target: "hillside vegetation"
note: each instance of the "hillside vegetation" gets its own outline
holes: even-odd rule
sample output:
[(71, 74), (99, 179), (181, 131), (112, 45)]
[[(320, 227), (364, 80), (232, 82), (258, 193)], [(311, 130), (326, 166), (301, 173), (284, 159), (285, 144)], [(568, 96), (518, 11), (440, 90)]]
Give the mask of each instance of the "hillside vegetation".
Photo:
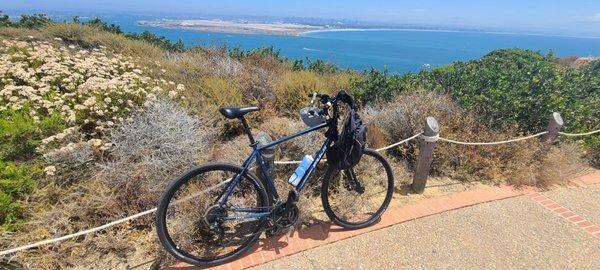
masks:
[[(600, 128), (600, 61), (594, 61), (580, 68), (561, 67), (553, 55), (517, 49), (493, 51), (480, 59), (402, 75), (377, 70), (357, 71), (342, 70), (323, 60), (286, 60), (272, 47), (246, 51), (237, 48), (215, 47), (185, 47), (149, 33), (129, 34), (101, 21), (55, 23), (42, 16), (29, 16), (16, 23), (0, 18), (0, 194), (0, 250), (44, 239), (60, 236), (96, 226), (155, 207), (159, 196), (171, 179), (190, 166), (211, 160), (238, 162), (249, 153), (248, 143), (237, 122), (224, 119), (217, 111), (218, 106), (256, 104), (263, 109), (248, 116), (254, 131), (262, 130), (274, 137), (283, 136), (303, 127), (297, 116), (298, 110), (308, 104), (307, 94), (315, 91), (329, 93), (345, 88), (359, 100), (362, 114), (369, 124), (369, 147), (377, 148), (421, 132), (425, 116), (434, 116), (440, 123), (442, 136), (467, 141), (501, 140), (543, 131), (552, 111), (562, 112), (568, 132), (582, 132)], [(466, 181), (547, 187), (564, 182), (566, 175), (586, 162), (599, 166), (600, 136), (596, 135), (581, 140), (563, 139), (552, 148), (536, 139), (524, 143), (485, 147), (460, 146), (440, 143), (436, 149), (432, 175)], [(151, 214), (100, 233), (20, 253), (0, 261), (0, 268), (10, 265), (27, 269), (52, 269), (78, 266), (123, 267), (130, 257), (158, 258), (156, 266), (172, 262), (156, 243)], [(385, 152), (392, 161), (399, 187), (408, 184), (418, 152), (418, 141), (414, 141)], [(282, 145), (277, 151), (277, 159), (295, 160), (315, 150), (323, 135), (318, 133)], [(319, 179), (314, 179), (304, 195), (303, 222), (320, 220), (318, 197)], [(277, 167), (279, 180), (289, 176), (294, 166)], [(284, 180), (277, 183), (278, 187), (287, 188)]]

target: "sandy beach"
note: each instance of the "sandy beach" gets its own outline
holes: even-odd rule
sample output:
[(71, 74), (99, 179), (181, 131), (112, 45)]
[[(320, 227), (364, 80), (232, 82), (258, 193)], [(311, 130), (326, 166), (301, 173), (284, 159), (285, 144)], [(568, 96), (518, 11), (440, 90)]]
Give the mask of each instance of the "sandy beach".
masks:
[(205, 20), (143, 20), (138, 22), (139, 24), (157, 27), (194, 30), (199, 31), (238, 34), (259, 34), (282, 35), (298, 35), (302, 33), (322, 30), (326, 30), (327, 28), (323, 26), (306, 25), (289, 23), (280, 23), (276, 22), (272, 23), (262, 23), (241, 21)]

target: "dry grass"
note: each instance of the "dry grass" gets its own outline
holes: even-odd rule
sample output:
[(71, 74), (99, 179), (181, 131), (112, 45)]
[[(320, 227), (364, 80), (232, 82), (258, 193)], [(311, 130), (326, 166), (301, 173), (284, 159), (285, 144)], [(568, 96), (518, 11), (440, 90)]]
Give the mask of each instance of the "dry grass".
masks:
[[(493, 146), (463, 146), (439, 142), (436, 146), (432, 168), (432, 174), (450, 177), (458, 180), (469, 181), (481, 181), (491, 183), (508, 183), (518, 185), (531, 185), (546, 186), (556, 182), (546, 180), (547, 178), (536, 173), (543, 167), (542, 163), (555, 162), (560, 158), (578, 160), (574, 157), (557, 154), (551, 157), (542, 154), (543, 145), (537, 138), (523, 142)], [(447, 138), (473, 142), (483, 142), (503, 140), (520, 136), (516, 128), (508, 127), (502, 130), (492, 130), (485, 125), (477, 121), (473, 113), (465, 111), (446, 96), (426, 91), (410, 91), (402, 94), (392, 103), (364, 109), (364, 116), (368, 122), (378, 126), (385, 132), (387, 137), (393, 142), (409, 137), (423, 130), (424, 123), (426, 116), (434, 116), (440, 124), (440, 136)], [(410, 168), (414, 167), (418, 153), (419, 144), (416, 139), (397, 148), (389, 150), (391, 154), (407, 162)], [(553, 167), (544, 171), (549, 171), (553, 169), (562, 170), (562, 168)]]
[(586, 163), (585, 159), (582, 155), (584, 151), (581, 146), (574, 143), (563, 143), (565, 144), (550, 148), (546, 154), (541, 157), (536, 171), (537, 174), (536, 181), (531, 183), (523, 183), (529, 185), (547, 187), (558, 184), (564, 184), (564, 182), (574, 175), (586, 169)]
[[(65, 43), (79, 46), (87, 49), (96, 48), (103, 46), (109, 49), (113, 52), (146, 60), (150, 59), (155, 60), (165, 58), (165, 52), (161, 49), (145, 42), (132, 40), (123, 36), (101, 31), (92, 27), (73, 23), (62, 23), (60, 24), (52, 24), (38, 30), (18, 28), (0, 27), (0, 36), (7, 38), (14, 38), (51, 41), (55, 38), (60, 38)], [(60, 41), (53, 42), (60, 43)]]
[(65, 43), (78, 45), (84, 48), (95, 48), (101, 46), (106, 47), (115, 52), (138, 58), (153, 59), (164, 57), (165, 53), (162, 49), (145, 42), (132, 40), (123, 36), (101, 31), (92, 27), (73, 23), (68, 23), (64, 24), (53, 24), (48, 26), (41, 30), (48, 38), (61, 38)]
[(308, 96), (314, 92), (323, 93), (332, 93), (341, 89), (347, 89), (350, 84), (349, 75), (345, 74), (325, 75), (319, 75), (311, 71), (302, 71), (296, 72), (290, 71), (283, 74), (279, 80), (275, 83), (275, 89), (277, 97), (273, 106), (279, 113), (289, 116), (296, 116), (299, 109), (307, 105), (310, 100)]
[[(115, 127), (111, 134), (110, 140), (113, 145), (105, 160), (96, 165), (94, 175), (66, 185), (64, 180), (58, 179), (38, 190), (31, 199), (28, 208), (29, 221), (23, 230), (15, 237), (0, 240), (3, 246), (13, 246), (39, 240), (57, 237), (110, 222), (121, 217), (150, 209), (156, 205), (159, 197), (172, 179), (194, 163), (204, 161), (215, 137), (213, 131), (203, 126), (201, 122), (171, 102), (165, 101), (158, 101), (141, 113), (135, 114), (128, 120)], [(76, 239), (56, 245), (47, 246), (35, 251), (18, 254), (17, 260), (27, 268), (46, 269), (67, 268), (79, 265), (84, 261), (93, 266), (92, 258), (97, 258), (101, 254), (108, 256), (125, 257), (134, 251), (143, 253), (149, 258), (158, 248), (153, 237), (145, 236), (141, 239), (131, 238), (135, 235), (153, 235), (152, 216), (146, 216), (104, 233), (95, 234), (89, 237)], [(64, 158), (59, 161), (64, 162), (68, 159)]]
[(299, 72), (288, 72), (282, 75), (281, 79), (276, 83), (275, 87), (277, 95), (275, 107), (278, 111), (284, 111), (291, 115), (295, 114), (302, 106), (302, 104), (307, 104), (309, 100), (308, 94), (319, 91), (319, 89), (324, 88), (322, 82), (320, 81), (315, 73), (307, 71), (303, 71)]

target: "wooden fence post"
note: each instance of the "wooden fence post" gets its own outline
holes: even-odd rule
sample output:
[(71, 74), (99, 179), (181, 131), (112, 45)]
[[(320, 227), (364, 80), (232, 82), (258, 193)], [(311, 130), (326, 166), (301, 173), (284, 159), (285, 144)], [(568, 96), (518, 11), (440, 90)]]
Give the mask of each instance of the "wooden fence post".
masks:
[(564, 122), (559, 112), (553, 112), (547, 127), (547, 131), (548, 133), (544, 136), (544, 140), (551, 144), (555, 141), (558, 135), (558, 133), (564, 124)]
[(433, 151), (435, 147), (437, 139), (439, 135), (439, 127), (438, 123), (435, 118), (431, 117), (427, 117), (425, 122), (424, 133), (424, 139), (421, 144), (420, 150), (420, 154), (418, 159), (413, 180), (411, 187), (415, 193), (422, 193), (424, 190), (429, 172), (430, 170), (430, 166), (433, 160)]

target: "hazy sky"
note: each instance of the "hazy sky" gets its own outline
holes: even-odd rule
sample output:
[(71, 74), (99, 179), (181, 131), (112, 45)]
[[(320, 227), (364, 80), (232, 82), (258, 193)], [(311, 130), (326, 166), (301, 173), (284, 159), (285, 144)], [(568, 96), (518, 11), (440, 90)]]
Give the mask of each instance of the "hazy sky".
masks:
[(353, 19), (367, 21), (426, 24), (521, 30), (536, 32), (566, 33), (600, 35), (600, 0), (425, 0), (406, 0), (402, 1), (384, 0), (363, 1), (349, 0), (328, 0), (324, 1), (312, 0), (297, 1), (269, 0), (222, 0), (214, 1), (192, 0), (54, 0), (39, 1), (25, 0), (3, 0), (0, 8), (5, 10), (26, 9), (64, 11), (88, 11), (157, 12), (236, 15), (250, 15), (283, 17), (290, 16)]

